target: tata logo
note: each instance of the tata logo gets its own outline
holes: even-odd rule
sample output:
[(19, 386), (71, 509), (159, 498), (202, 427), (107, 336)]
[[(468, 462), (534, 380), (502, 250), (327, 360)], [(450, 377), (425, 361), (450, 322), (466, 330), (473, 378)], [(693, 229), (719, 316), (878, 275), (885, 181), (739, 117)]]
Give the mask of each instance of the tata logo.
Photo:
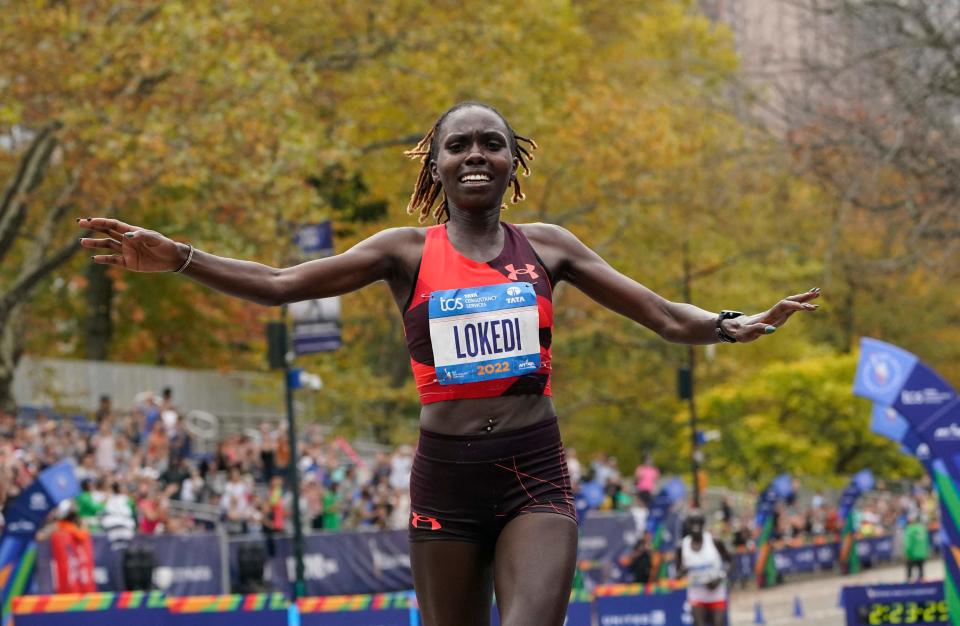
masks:
[(960, 425), (954, 422), (947, 426), (937, 428), (934, 432), (934, 438), (938, 440), (955, 440), (960, 439)]
[(464, 304), (462, 298), (440, 298), (440, 310), (446, 312), (460, 310), (464, 309)]
[(509, 296), (518, 296), (523, 292), (520, 288), (515, 286), (511, 286), (506, 290), (506, 294)]
[(864, 374), (864, 384), (872, 391), (876, 393), (884, 393), (901, 380), (902, 368), (901, 364), (889, 354), (882, 352), (877, 352), (869, 355), (867, 365)]
[(953, 395), (952, 393), (934, 388), (927, 388), (920, 390), (901, 390), (901, 402), (905, 405), (937, 405), (942, 404), (952, 399)]

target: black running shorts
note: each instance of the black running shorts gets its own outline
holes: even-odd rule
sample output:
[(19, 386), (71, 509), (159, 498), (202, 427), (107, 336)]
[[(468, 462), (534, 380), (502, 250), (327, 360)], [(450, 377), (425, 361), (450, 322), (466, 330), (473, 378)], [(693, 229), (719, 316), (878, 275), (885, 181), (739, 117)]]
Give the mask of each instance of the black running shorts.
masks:
[(519, 515), (530, 513), (549, 513), (562, 515), (577, 521), (563, 447), (556, 417), (527, 427), (499, 433), (457, 436), (438, 434), (421, 429), (418, 447), (413, 462), (410, 485), (411, 511), (409, 526), (409, 541), (422, 541), (440, 539), (481, 543), (494, 542), (505, 525)]

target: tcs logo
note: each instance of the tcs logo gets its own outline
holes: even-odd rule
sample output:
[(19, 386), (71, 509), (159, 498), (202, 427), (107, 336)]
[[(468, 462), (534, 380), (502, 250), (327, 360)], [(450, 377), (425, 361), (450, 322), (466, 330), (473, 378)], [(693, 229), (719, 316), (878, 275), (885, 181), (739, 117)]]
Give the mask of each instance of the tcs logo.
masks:
[(450, 311), (460, 310), (464, 308), (464, 304), (461, 298), (440, 298), (440, 309), (445, 312)]
[(525, 275), (534, 280), (538, 279), (540, 277), (536, 272), (536, 266), (532, 264), (525, 264), (525, 268), (516, 269), (513, 264), (506, 264), (503, 269), (509, 272), (508, 279), (514, 281), (518, 280), (518, 275)]
[(411, 519), (410, 524), (413, 528), (423, 530), (429, 530), (433, 531), (443, 528), (436, 518), (425, 516), (415, 512), (411, 511)]

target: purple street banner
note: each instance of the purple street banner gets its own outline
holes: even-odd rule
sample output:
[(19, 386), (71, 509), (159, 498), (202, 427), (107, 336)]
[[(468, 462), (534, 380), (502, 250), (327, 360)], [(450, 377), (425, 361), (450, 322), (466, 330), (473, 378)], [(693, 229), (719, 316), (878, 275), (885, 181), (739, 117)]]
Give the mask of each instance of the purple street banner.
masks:
[(107, 624), (135, 624), (139, 626), (167, 626), (169, 622), (165, 595), (160, 592), (133, 591), (120, 593), (97, 593), (20, 596), (13, 601), (13, 615), (17, 626), (103, 626)]
[(944, 592), (951, 624), (960, 626), (960, 594), (957, 587), (960, 575), (960, 493), (957, 489), (960, 471), (960, 400), (952, 386), (914, 355), (899, 347), (869, 338), (863, 338), (854, 383), (854, 393), (867, 398), (882, 406), (889, 406), (904, 418), (919, 441), (914, 449), (930, 475), (939, 495), (942, 533), (949, 549), (943, 551), (945, 567)]
[[(291, 303), (288, 307), (293, 322), (292, 339), (293, 349), (297, 355), (337, 350), (342, 344), (340, 321), (340, 297), (331, 297)], [(332, 221), (300, 225), (293, 236), (302, 261), (327, 257), (334, 254)]]
[(666, 588), (645, 594), (641, 589), (647, 586), (637, 585), (610, 585), (596, 588), (595, 607), (599, 626), (677, 626), (693, 624), (685, 589)]
[(50, 513), (61, 501), (74, 497), (80, 491), (71, 462), (64, 461), (49, 467), (41, 472), (34, 483), (25, 489), (4, 511), (5, 524), (0, 541), (0, 624), (7, 626), (11, 623), (12, 600), (26, 591), (32, 578), (36, 556), (35, 535)]
[(927, 626), (949, 625), (947, 604), (944, 598), (944, 585), (940, 582), (926, 582), (922, 583), (859, 586), (847, 586), (842, 589), (841, 600), (846, 617), (846, 626), (878, 626), (892, 624), (913, 624)]

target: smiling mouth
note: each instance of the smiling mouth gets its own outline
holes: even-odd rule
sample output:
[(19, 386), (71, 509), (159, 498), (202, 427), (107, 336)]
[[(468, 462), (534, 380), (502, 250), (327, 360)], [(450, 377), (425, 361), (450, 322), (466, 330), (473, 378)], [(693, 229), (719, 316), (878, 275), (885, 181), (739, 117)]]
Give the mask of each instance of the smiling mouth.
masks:
[(482, 173), (475, 174), (465, 174), (458, 179), (461, 184), (468, 185), (482, 185), (491, 182), (492, 179), (490, 175)]

